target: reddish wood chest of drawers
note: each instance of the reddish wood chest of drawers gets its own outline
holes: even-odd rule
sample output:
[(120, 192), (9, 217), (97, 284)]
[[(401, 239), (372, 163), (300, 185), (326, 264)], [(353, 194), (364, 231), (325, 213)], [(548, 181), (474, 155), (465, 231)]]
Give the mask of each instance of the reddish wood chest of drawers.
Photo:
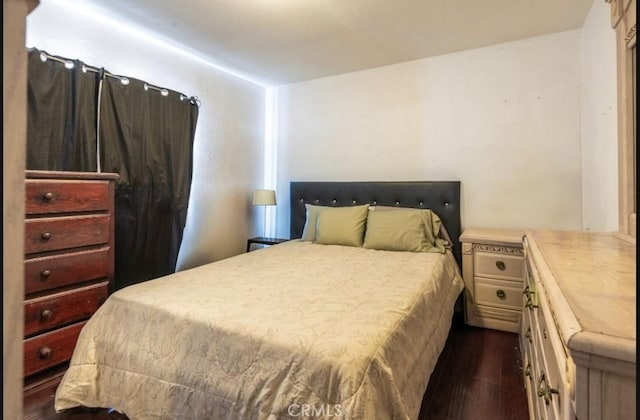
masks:
[(55, 389), (67, 367), (82, 327), (91, 316), (106, 299), (113, 284), (114, 262), (114, 191), (117, 174), (102, 173), (37, 171), (26, 171), (25, 263), (25, 321), (24, 354), (25, 399), (31, 394)]

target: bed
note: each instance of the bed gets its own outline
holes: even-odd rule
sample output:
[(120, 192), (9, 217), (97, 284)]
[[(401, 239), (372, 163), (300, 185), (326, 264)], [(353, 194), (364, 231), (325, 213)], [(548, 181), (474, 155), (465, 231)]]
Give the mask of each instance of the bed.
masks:
[[(122, 289), (111, 295), (83, 328), (68, 369), (56, 393), (55, 406), (58, 411), (78, 406), (112, 408), (133, 419), (294, 419), (299, 418), (392, 419), (417, 419), (425, 388), (449, 332), (454, 304), (464, 286), (458, 270), (460, 218), (458, 182), (364, 183), (295, 182), (291, 184), (291, 241)], [(440, 217), (452, 240), (451, 247), (443, 252), (401, 252), (332, 244), (322, 244), (296, 239), (303, 237), (309, 204), (339, 208), (363, 205), (433, 209)]]

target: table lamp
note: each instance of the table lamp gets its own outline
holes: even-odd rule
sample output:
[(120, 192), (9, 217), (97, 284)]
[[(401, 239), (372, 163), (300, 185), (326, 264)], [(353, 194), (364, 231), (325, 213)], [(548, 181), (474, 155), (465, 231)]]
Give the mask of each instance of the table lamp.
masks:
[(259, 205), (264, 206), (264, 216), (263, 235), (266, 236), (266, 206), (276, 205), (276, 198), (275, 191), (273, 190), (258, 189), (254, 192), (252, 204), (255, 206)]

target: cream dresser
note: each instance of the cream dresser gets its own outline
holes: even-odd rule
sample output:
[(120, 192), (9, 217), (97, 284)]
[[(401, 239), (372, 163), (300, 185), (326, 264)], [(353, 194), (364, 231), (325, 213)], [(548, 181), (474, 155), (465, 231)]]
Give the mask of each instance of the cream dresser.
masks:
[(520, 338), (529, 409), (531, 419), (625, 420), (635, 419), (636, 339), (636, 272), (635, 268), (636, 246), (609, 233), (597, 233), (539, 230), (527, 230), (524, 238), (525, 270), (524, 308)]
[(465, 322), (470, 325), (513, 332), (519, 332), (522, 307), (523, 274), (523, 262), (522, 239), (524, 231), (514, 230), (466, 228), (460, 238), (463, 251), (463, 276), (465, 284)]

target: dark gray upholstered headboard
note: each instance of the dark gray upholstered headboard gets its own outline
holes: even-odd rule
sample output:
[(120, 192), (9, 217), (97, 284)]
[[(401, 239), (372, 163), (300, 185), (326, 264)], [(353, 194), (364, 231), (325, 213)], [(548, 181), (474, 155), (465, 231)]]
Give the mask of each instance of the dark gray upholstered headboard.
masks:
[(366, 204), (431, 209), (439, 216), (445, 226), (453, 242), (453, 253), (460, 266), (461, 262), (461, 245), (458, 239), (461, 233), (460, 196), (460, 181), (415, 181), (411, 182), (291, 182), (290, 187), (291, 222), (290, 229), (290, 239), (302, 237), (306, 216), (305, 204), (309, 204), (329, 206), (346, 206)]

